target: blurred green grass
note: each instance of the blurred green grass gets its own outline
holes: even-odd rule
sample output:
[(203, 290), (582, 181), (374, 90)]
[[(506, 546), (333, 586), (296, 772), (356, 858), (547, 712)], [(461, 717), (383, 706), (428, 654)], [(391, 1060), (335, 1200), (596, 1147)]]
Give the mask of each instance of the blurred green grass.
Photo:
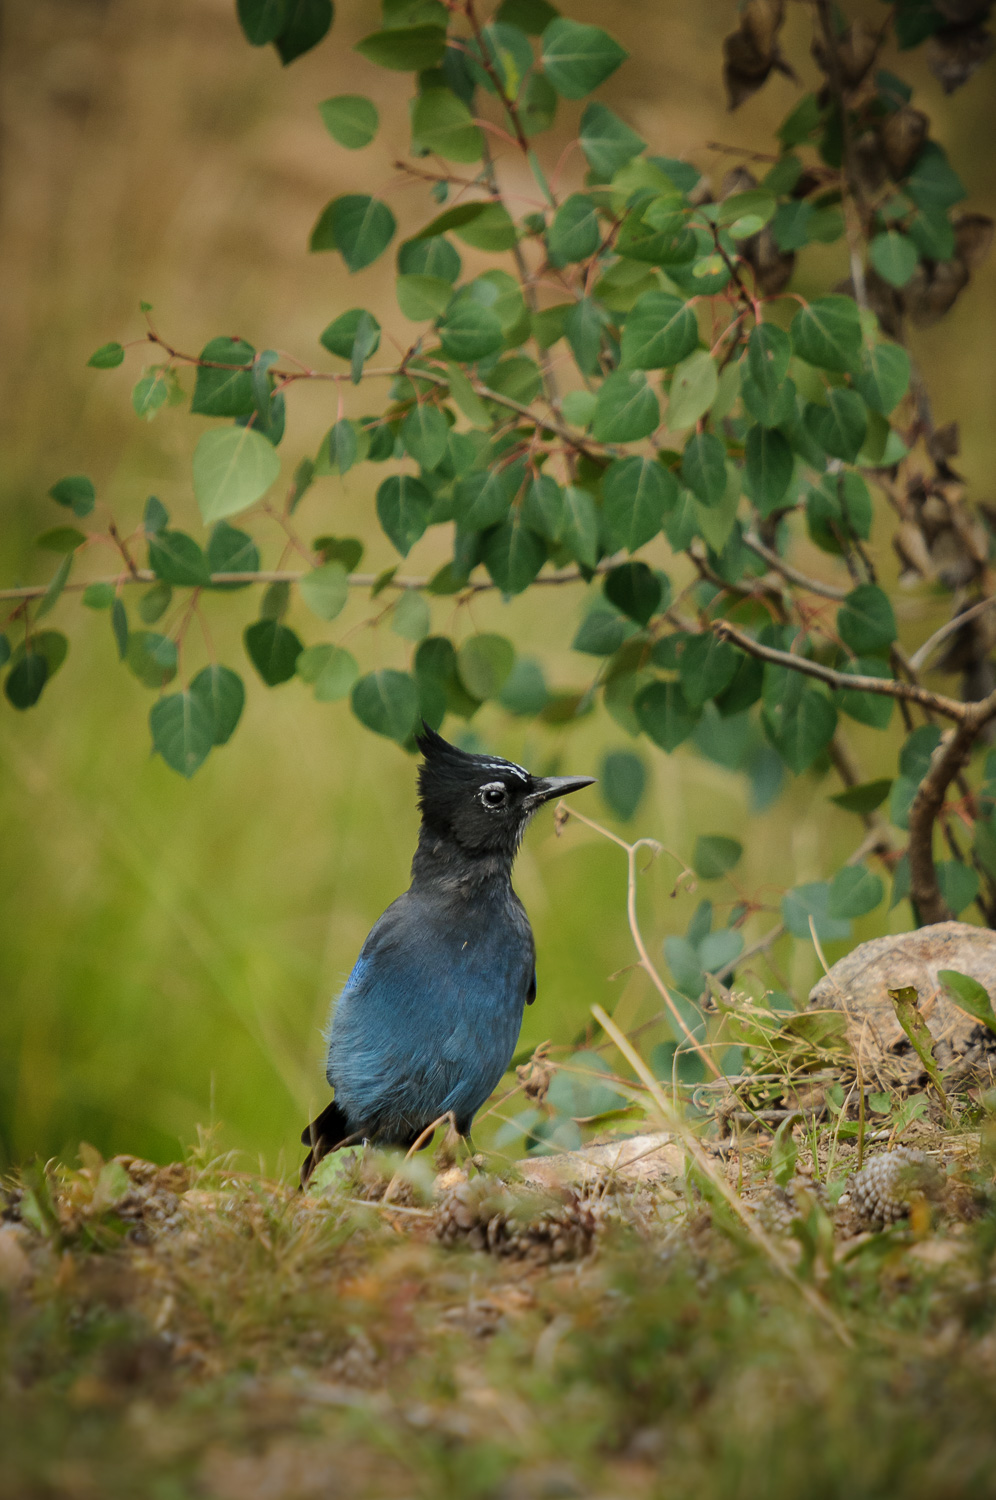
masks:
[[(224, 1121), (226, 1142), (289, 1171), (307, 1111), (324, 1098), (321, 1033), (329, 1003), (376, 915), (404, 887), (416, 829), (413, 761), (359, 728), (343, 705), (315, 705), (300, 683), (269, 692), (255, 679), (237, 736), (187, 784), (149, 757), (146, 717), (152, 698), (117, 663), (106, 621), (63, 600), (51, 622), (71, 634), (71, 659), (30, 715), (0, 707), (0, 901), (0, 1163), (73, 1152), (78, 1141), (168, 1158), (210, 1118)], [(394, 79), (359, 67), (350, 45), (376, 22), (374, 0), (344, 0), (332, 42), (287, 72), (242, 42), (228, 0), (192, 0), (180, 16), (150, 0), (75, 9), (45, 0), (6, 19), (4, 124), (10, 138), (0, 239), (9, 278), (3, 321), (0, 573), (4, 581), (45, 576), (30, 539), (52, 520), (44, 492), (61, 473), (87, 470), (123, 525), (135, 525), (148, 492), (159, 493), (181, 523), (196, 527), (188, 466), (198, 427), (181, 412), (165, 412), (149, 427), (132, 415), (127, 394), (141, 361), (105, 375), (83, 368), (89, 352), (106, 338), (136, 336), (138, 297), (151, 299), (164, 332), (190, 351), (221, 331), (317, 357), (316, 333), (344, 307), (368, 304), (401, 336), (389, 262), (349, 279), (334, 258), (305, 254), (306, 234), (325, 200), (360, 183), (390, 184), (392, 157), (406, 138), (405, 103)], [(574, 823), (558, 841), (548, 814), (530, 831), (516, 877), (536, 930), (541, 994), (527, 1015), (521, 1045), (576, 1038), (595, 999), (634, 1025), (655, 1012), (641, 977), (607, 978), (631, 962), (621, 853)], [(858, 824), (824, 802), (833, 785), (803, 778), (765, 815), (750, 815), (744, 779), (683, 751), (667, 759), (642, 742), (653, 769), (648, 794), (629, 831), (657, 837), (687, 860), (698, 832), (728, 831), (747, 845), (736, 885), (776, 907), (784, 887), (825, 875), (858, 841)], [(663, 17), (658, 6), (631, 0), (610, 17), (633, 59), (604, 95), (657, 146), (722, 173), (702, 143), (718, 139), (763, 149), (795, 93), (781, 77), (730, 121), (721, 96), (717, 39), (732, 23), (733, 5), (717, 0)], [(962, 419), (965, 472), (984, 476), (996, 458), (991, 402), (996, 278), (989, 264), (942, 326), (918, 337), (940, 420)], [(556, 685), (580, 684), (596, 664), (568, 653), (584, 590), (545, 590), (509, 605), (482, 598), (459, 628), (503, 630), (525, 651), (541, 640)], [(980, 211), (996, 201), (996, 165), (984, 122), (993, 65), (950, 101), (916, 62), (916, 84)], [(523, 726), (488, 708), (473, 725), (484, 743), (529, 762), (589, 774), (626, 736), (602, 711), (560, 735)], [(364, 535), (372, 567), (394, 560), (370, 524), (371, 474), (310, 495), (301, 527)], [(352, 157), (332, 147), (317, 120), (317, 100), (362, 85), (376, 95), (384, 123), (376, 147)], [(654, 952), (667, 932), (682, 932), (703, 891), (670, 897), (675, 866), (666, 858), (645, 876), (640, 905)], [(324, 392), (295, 391), (284, 449), (289, 464), (314, 447), (331, 417)], [(335, 628), (369, 664), (400, 664), (408, 648), (393, 635), (363, 629), (364, 601), (355, 600)], [(220, 657), (252, 676), (238, 638), (257, 601), (241, 595), (208, 606)], [(775, 956), (783, 980), (803, 996), (817, 971), (807, 946), (782, 944)], [(902, 632), (915, 644), (941, 616), (942, 602), (911, 596)], [(889, 744), (848, 723), (868, 776), (891, 770)], [(418, 223), (428, 202), (419, 187), (394, 195), (402, 227)], [(855, 927), (859, 937), (907, 925), (907, 910), (882, 910)], [(789, 13), (788, 51), (808, 77), (804, 17)], [(412, 572), (430, 566), (439, 541), (428, 537), (411, 558)], [(322, 638), (318, 621), (293, 616), (306, 641)], [(570, 137), (568, 110), (550, 145), (554, 157)], [(376, 393), (362, 390), (350, 412), (376, 410)], [(570, 7), (580, 19), (606, 19), (588, 0)], [(883, 517), (875, 540), (884, 559), (890, 530)], [(594, 790), (577, 807), (605, 815)], [(759, 964), (753, 988), (779, 981)]]

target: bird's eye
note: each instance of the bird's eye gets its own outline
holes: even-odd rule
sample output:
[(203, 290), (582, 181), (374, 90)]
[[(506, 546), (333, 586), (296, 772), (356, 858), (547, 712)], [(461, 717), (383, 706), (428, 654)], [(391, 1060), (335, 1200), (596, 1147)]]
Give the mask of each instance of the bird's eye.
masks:
[(482, 787), (480, 793), (481, 799), (485, 806), (492, 809), (496, 809), (504, 805), (508, 795), (506, 786), (501, 782), (493, 782)]

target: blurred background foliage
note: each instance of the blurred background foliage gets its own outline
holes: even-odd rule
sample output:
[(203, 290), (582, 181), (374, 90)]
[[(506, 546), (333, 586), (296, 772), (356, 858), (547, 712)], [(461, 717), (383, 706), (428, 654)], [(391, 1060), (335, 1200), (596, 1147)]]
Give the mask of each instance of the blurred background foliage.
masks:
[[(105, 618), (74, 609), (73, 660), (29, 716), (0, 709), (0, 1163), (74, 1152), (78, 1141), (168, 1159), (208, 1120), (222, 1120), (224, 1142), (258, 1155), (267, 1170), (290, 1168), (301, 1124), (325, 1096), (321, 1033), (330, 1003), (375, 916), (404, 887), (417, 826), (413, 763), (391, 742), (369, 735), (342, 704), (317, 704), (299, 680), (270, 691), (251, 675), (245, 719), (231, 744), (187, 783), (148, 754), (147, 693), (117, 662)], [(317, 359), (319, 331), (340, 312), (361, 303), (402, 340), (391, 256), (350, 279), (338, 258), (307, 255), (307, 236), (322, 205), (338, 192), (373, 191), (389, 197), (403, 237), (427, 218), (425, 187), (399, 184), (391, 162), (408, 141), (407, 89), (351, 51), (377, 23), (377, 0), (339, 0), (333, 38), (287, 71), (243, 41), (229, 0), (36, 0), (3, 7), (1, 260), (4, 267), (0, 576), (14, 582), (42, 577), (32, 538), (53, 519), (45, 491), (62, 473), (89, 472), (123, 524), (134, 525), (153, 490), (182, 525), (196, 521), (188, 469), (196, 433), (177, 411), (146, 425), (130, 408), (133, 368), (99, 375), (84, 364), (99, 343), (137, 335), (139, 299), (149, 300), (167, 337), (190, 350), (221, 332)], [(855, 823), (825, 800), (835, 786), (805, 775), (767, 807), (761, 786), (686, 746), (668, 758), (643, 741), (650, 776), (628, 830), (657, 838), (689, 860), (698, 835), (724, 832), (746, 845), (733, 879), (670, 896), (675, 866), (658, 864), (640, 886), (645, 931), (655, 947), (685, 929), (703, 894), (728, 909), (743, 891), (776, 910), (785, 888), (827, 875), (854, 847)], [(521, 1047), (577, 1041), (596, 999), (628, 1030), (657, 1012), (643, 975), (618, 975), (633, 958), (625, 920), (623, 855), (573, 823), (558, 841), (548, 814), (530, 830), (516, 882), (533, 920), (539, 953), (539, 1001), (526, 1015)], [(607, 25), (632, 56), (599, 94), (659, 152), (689, 158), (716, 181), (730, 162), (707, 142), (765, 151), (797, 92), (781, 75), (732, 117), (726, 111), (718, 41), (736, 20), (732, 0), (683, 5), (621, 0), (611, 8), (572, 0), (571, 17)], [(934, 397), (936, 421), (961, 423), (961, 467), (981, 499), (996, 458), (994, 422), (996, 262), (988, 261), (946, 319), (912, 339)], [(918, 54), (902, 64), (979, 213), (996, 213), (992, 59), (968, 89), (946, 98)], [(569, 651), (587, 592), (578, 586), (474, 600), (466, 630), (500, 630), (524, 649), (541, 638), (554, 686), (584, 686), (585, 662)], [(473, 721), (481, 742), (538, 768), (593, 774), (627, 739), (602, 709), (566, 730), (518, 723), (490, 704)], [(369, 520), (377, 474), (363, 469), (317, 485), (306, 500), (313, 529), (364, 535), (373, 570), (394, 561), (388, 541)], [(383, 121), (376, 143), (360, 155), (337, 150), (322, 127), (317, 102), (357, 87), (375, 99)], [(745, 982), (806, 994), (817, 968), (809, 946), (789, 939)], [(287, 445), (309, 453), (334, 417), (330, 391), (305, 384), (295, 395)], [(355, 599), (352, 648), (367, 666), (399, 665), (406, 644), (393, 634), (363, 628), (369, 605)], [(891, 771), (898, 739), (847, 725), (868, 777)], [(221, 660), (240, 661), (242, 613), (213, 598), (207, 605)], [(804, 80), (812, 78), (807, 7), (790, 6), (783, 49)], [(842, 274), (840, 245), (810, 252), (803, 292), (823, 290)], [(909, 925), (906, 905), (855, 923), (856, 939)], [(444, 559), (433, 531), (412, 552), (411, 571), (431, 570)], [(565, 109), (543, 153), (555, 159), (569, 143), (576, 112)], [(449, 629), (454, 601), (433, 600), (434, 621)], [(590, 792), (583, 809), (612, 821), (600, 791)], [(848, 10), (876, 20), (882, 7), (870, 0)], [(912, 644), (926, 635), (920, 601)]]

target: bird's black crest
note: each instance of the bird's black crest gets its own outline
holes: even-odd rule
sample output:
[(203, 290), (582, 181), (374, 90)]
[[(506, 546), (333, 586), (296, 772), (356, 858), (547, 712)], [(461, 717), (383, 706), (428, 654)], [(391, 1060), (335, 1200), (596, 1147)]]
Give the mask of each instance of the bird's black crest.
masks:
[(468, 843), (477, 844), (478, 840), (467, 821), (467, 815), (471, 814), (470, 822), (481, 824), (482, 842), (492, 845), (495, 820), (482, 814), (476, 797), (477, 789), (500, 780), (508, 788), (509, 796), (509, 825), (517, 829), (522, 819), (521, 804), (535, 786), (534, 778), (519, 765), (496, 756), (466, 752), (451, 744), (423, 722), (422, 730), (416, 737), (416, 743), (424, 758), (419, 768), (419, 805), (424, 821), (432, 827), (444, 832), (462, 834)]

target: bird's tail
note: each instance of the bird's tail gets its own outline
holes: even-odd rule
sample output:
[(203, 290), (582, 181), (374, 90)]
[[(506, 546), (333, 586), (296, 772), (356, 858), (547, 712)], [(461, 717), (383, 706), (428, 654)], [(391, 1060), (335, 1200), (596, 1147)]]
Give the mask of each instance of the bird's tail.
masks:
[(300, 1178), (302, 1188), (306, 1187), (318, 1163), (328, 1154), (351, 1139), (348, 1122), (344, 1112), (333, 1099), (317, 1118), (308, 1125), (301, 1136), (301, 1142), (310, 1148), (301, 1170)]

